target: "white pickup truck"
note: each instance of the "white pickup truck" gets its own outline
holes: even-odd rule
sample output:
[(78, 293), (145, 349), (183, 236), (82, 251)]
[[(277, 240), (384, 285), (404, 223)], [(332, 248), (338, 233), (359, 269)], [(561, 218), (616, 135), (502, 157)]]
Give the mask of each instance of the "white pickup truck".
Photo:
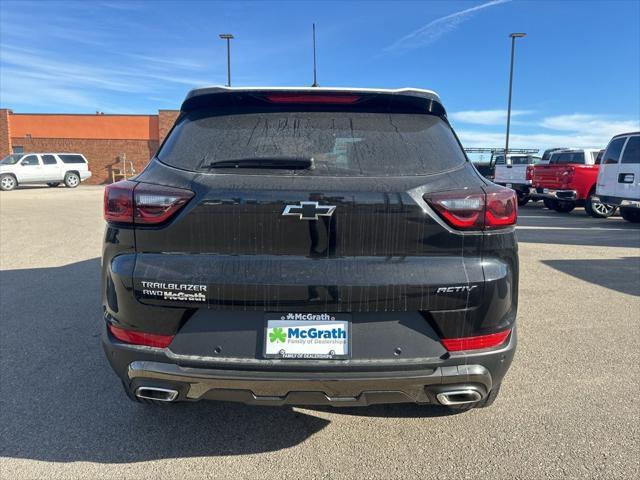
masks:
[(542, 162), (541, 156), (510, 154), (506, 158), (511, 161), (506, 163), (504, 155), (497, 155), (495, 158), (495, 176), (493, 182), (511, 188), (516, 191), (518, 198), (518, 205), (523, 206), (530, 200), (529, 191), (531, 184), (531, 178), (527, 174), (527, 166), (538, 164)]

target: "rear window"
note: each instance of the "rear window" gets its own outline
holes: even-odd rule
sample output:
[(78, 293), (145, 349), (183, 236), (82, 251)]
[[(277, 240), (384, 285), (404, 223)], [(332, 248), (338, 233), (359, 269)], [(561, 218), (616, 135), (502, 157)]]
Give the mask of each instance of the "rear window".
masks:
[(73, 155), (59, 155), (59, 157), (62, 161), (63, 163), (68, 164), (82, 164), (86, 163), (86, 160), (80, 155), (75, 155), (71, 154)]
[(625, 136), (615, 139), (611, 141), (606, 150), (602, 160), (602, 164), (617, 164), (623, 147), (626, 140)]
[(630, 137), (625, 147), (623, 155), (621, 162), (623, 164), (640, 164), (640, 136), (634, 136)]
[(12, 154), (5, 157), (0, 161), (0, 165), (12, 165), (16, 163), (24, 155), (20, 154)]
[(547, 161), (550, 160), (552, 154), (559, 151), (565, 149), (563, 148), (553, 148), (544, 151), (542, 158), (543, 161)]
[(594, 160), (594, 164), (598, 165), (601, 164), (602, 158), (604, 154), (604, 150), (601, 150), (597, 152), (592, 152), (592, 155)]
[(552, 155), (550, 163), (561, 164), (585, 164), (585, 159), (584, 152), (563, 152), (556, 154)]
[[(278, 170), (279, 175), (286, 172), (295, 175), (383, 176), (422, 175), (448, 170), (465, 162), (466, 158), (450, 127), (440, 117), (427, 114), (312, 111), (308, 112), (276, 112), (218, 115), (201, 111), (189, 112), (175, 127), (157, 155), (161, 161), (175, 167), (195, 171), (208, 171), (216, 173), (239, 173), (235, 168), (209, 168), (210, 163), (226, 160), (284, 158), (313, 158), (314, 169), (294, 170)], [(242, 168), (241, 174), (256, 174), (273, 173), (273, 169), (252, 169)]]
[(513, 156), (512, 158), (511, 156), (512, 165), (528, 165), (529, 163), (529, 156)]

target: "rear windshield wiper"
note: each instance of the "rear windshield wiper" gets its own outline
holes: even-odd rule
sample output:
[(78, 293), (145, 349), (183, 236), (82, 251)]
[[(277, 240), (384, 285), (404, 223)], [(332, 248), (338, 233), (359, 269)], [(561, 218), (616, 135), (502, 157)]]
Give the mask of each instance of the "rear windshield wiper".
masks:
[(292, 157), (249, 157), (247, 158), (241, 158), (216, 161), (209, 164), (207, 168), (221, 168), (276, 169), (314, 169), (314, 162), (313, 158)]

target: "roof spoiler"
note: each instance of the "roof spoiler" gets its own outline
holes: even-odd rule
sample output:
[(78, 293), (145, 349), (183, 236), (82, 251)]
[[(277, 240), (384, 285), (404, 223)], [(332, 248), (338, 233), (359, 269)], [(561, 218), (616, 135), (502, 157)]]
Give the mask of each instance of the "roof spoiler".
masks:
[[(355, 100), (349, 102), (339, 101), (334, 102), (343, 106), (348, 103), (354, 107), (374, 104), (379, 107), (383, 106), (409, 110), (443, 116), (447, 115), (439, 97), (434, 91), (410, 88), (394, 89), (339, 88), (321, 87), (231, 87), (213, 86), (191, 90), (187, 95), (181, 106), (181, 111), (186, 112), (205, 107), (237, 107), (257, 102), (263, 105), (274, 103), (268, 99), (277, 97), (282, 98), (287, 96), (294, 97), (298, 100), (291, 103), (305, 103), (317, 105), (321, 102), (312, 101), (314, 97), (342, 99), (351, 98)], [(330, 100), (323, 105), (331, 104)], [(310, 99), (306, 103), (305, 98)]]

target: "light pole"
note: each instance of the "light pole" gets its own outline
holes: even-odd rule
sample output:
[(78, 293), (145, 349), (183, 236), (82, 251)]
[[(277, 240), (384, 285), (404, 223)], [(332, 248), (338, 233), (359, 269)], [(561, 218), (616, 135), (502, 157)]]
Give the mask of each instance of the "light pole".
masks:
[(235, 37), (231, 34), (219, 34), (219, 38), (227, 41), (227, 78), (228, 76), (227, 86), (230, 87), (231, 85), (231, 74), (230, 51), (230, 40), (234, 38)]
[(516, 38), (522, 38), (526, 36), (526, 33), (512, 33), (508, 36), (510, 36), (512, 40), (511, 47), (511, 56), (510, 69), (509, 86), (508, 103), (507, 118), (506, 139), (504, 155), (505, 164), (510, 168), (511, 164), (508, 160), (509, 143), (510, 127), (511, 108), (512, 102), (512, 93), (513, 71), (514, 67), (515, 47), (515, 42)]

